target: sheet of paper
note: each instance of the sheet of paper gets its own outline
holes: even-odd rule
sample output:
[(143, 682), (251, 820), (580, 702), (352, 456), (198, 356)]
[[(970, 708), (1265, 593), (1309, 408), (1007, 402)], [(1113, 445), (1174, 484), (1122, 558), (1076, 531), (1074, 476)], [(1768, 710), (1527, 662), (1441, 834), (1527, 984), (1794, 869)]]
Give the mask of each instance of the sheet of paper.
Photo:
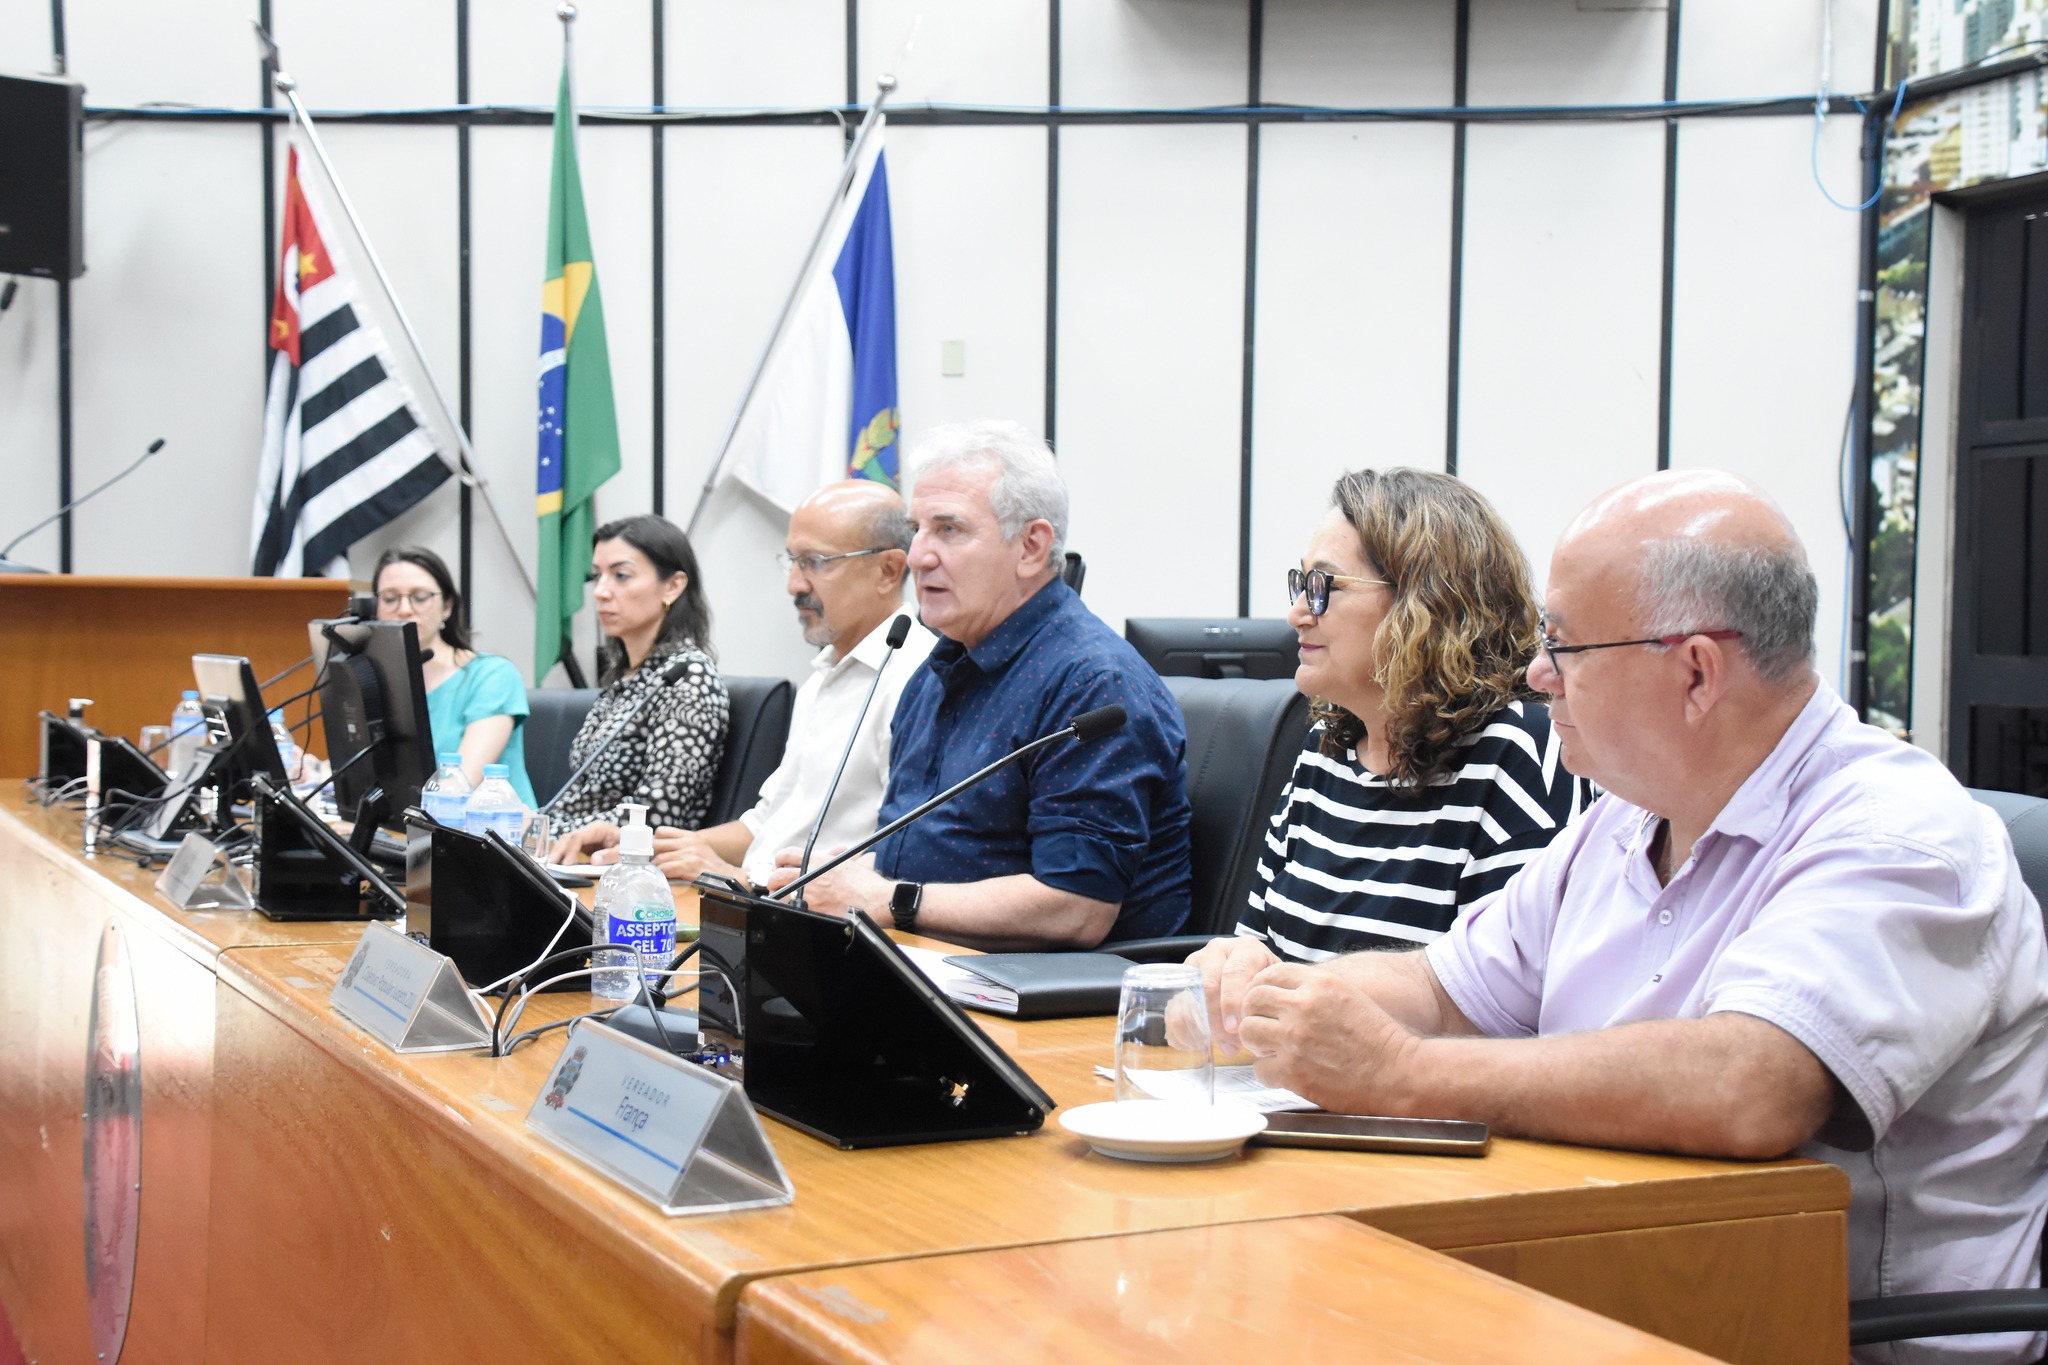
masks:
[[(1290, 1091), (1263, 1085), (1256, 1079), (1251, 1064), (1219, 1066), (1215, 1068), (1215, 1098), (1243, 1104), (1263, 1112), (1312, 1111), (1319, 1107)], [(1149, 1094), (1159, 1099), (1199, 1099), (1198, 1089), (1191, 1073), (1182, 1071), (1150, 1071), (1133, 1075), (1136, 1083)], [(1114, 1081), (1114, 1071), (1108, 1066), (1096, 1066), (1096, 1074)]]

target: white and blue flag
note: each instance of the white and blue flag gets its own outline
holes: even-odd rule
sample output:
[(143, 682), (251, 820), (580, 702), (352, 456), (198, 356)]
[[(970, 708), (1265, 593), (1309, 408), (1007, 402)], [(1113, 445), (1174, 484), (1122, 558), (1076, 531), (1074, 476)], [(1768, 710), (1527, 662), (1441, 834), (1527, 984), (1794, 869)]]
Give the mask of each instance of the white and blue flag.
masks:
[(776, 339), (760, 381), (736, 425), (724, 470), (776, 505), (789, 511), (821, 485), (849, 478), (868, 478), (896, 486), (898, 467), (898, 411), (892, 233), (881, 126), (868, 141), (831, 226), (812, 277), (805, 281), (786, 326)]

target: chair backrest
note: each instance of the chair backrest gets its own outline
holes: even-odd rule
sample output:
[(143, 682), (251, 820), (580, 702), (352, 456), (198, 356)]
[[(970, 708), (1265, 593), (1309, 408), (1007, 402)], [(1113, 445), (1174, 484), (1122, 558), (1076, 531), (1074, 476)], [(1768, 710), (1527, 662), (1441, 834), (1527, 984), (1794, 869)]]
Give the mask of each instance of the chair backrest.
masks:
[(1187, 787), (1192, 813), (1193, 906), (1185, 934), (1227, 934), (1239, 917), (1254, 880), (1269, 816), (1286, 783), (1309, 728), (1308, 703), (1289, 680), (1176, 677), (1163, 679), (1181, 706), (1186, 725)]
[(1068, 550), (1064, 555), (1064, 562), (1061, 576), (1068, 587), (1078, 595), (1082, 590), (1086, 574), (1085, 560), (1077, 553)]
[(1969, 788), (1971, 796), (1994, 811), (2003, 819), (2014, 847), (2024, 881), (2048, 914), (2048, 800), (2015, 793)]
[(543, 805), (557, 794), (573, 769), (569, 757), (570, 746), (599, 693), (596, 689), (537, 688), (526, 691), (530, 710), (524, 729), (527, 772), (537, 800)]
[(786, 678), (728, 676), (724, 679), (729, 697), (730, 715), (724, 751), (715, 780), (706, 827), (730, 822), (754, 804), (768, 775), (780, 764), (785, 749), (795, 690)]

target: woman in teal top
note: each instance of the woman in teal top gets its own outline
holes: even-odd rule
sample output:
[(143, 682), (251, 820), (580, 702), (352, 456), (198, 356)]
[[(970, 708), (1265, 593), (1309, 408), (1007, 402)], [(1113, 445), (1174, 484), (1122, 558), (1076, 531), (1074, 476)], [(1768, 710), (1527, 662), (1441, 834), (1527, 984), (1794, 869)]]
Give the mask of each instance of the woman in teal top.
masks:
[(432, 551), (418, 547), (396, 547), (382, 554), (372, 579), (379, 619), (413, 620), (422, 652), (432, 651), (421, 665), (435, 755), (460, 752), (464, 772), (473, 787), (481, 781), (484, 764), (503, 763), (522, 802), (530, 809), (537, 805), (525, 764), (523, 730), (529, 710), (524, 681), (514, 664), (501, 657), (474, 651), (459, 615), (460, 598), (446, 564)]

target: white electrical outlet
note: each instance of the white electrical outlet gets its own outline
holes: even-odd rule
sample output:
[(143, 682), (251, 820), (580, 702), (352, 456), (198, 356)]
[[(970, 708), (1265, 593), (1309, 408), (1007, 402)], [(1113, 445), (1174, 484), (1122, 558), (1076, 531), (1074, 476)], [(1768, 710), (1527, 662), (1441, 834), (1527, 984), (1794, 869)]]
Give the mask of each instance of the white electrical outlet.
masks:
[(964, 377), (966, 360), (966, 344), (964, 340), (944, 340), (941, 344), (941, 377)]

